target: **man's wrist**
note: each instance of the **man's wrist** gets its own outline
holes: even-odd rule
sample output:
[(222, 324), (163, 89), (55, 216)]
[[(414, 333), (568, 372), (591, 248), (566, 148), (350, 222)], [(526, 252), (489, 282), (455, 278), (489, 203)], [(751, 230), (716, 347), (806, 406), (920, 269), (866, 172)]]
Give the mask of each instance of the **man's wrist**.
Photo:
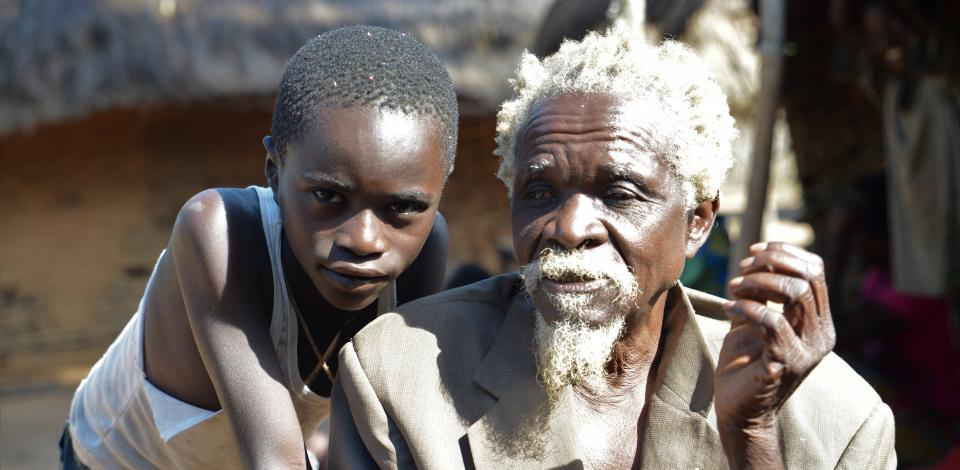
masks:
[(719, 424), (719, 434), (730, 468), (734, 470), (755, 469), (781, 469), (785, 468), (779, 444), (777, 427), (774, 421), (768, 423), (748, 426)]

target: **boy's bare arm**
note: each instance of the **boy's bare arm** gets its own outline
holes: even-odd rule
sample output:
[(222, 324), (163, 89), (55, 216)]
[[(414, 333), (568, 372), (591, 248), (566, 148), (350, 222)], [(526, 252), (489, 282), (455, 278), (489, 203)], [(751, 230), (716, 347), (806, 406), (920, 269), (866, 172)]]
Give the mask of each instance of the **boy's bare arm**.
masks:
[(282, 382), (280, 368), (270, 337), (262, 300), (257, 298), (259, 278), (253, 256), (232, 250), (226, 207), (221, 196), (216, 190), (209, 190), (192, 197), (180, 211), (174, 229), (170, 247), (191, 328), (205, 367), (216, 390), (217, 396), (238, 440), (244, 461), (248, 468), (305, 468), (303, 440), (296, 413), (288, 393)]

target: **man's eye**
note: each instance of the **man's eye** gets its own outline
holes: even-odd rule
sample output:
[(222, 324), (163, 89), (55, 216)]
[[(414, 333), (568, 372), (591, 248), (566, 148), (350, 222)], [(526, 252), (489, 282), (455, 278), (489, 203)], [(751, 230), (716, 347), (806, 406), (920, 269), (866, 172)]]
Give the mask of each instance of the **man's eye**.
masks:
[(536, 201), (548, 200), (554, 197), (554, 193), (549, 187), (537, 185), (538, 186), (533, 186), (527, 189), (525, 193), (526, 198)]
[(615, 204), (624, 204), (640, 198), (636, 193), (620, 188), (611, 188), (604, 195), (604, 199)]
[(323, 189), (312, 190), (312, 193), (316, 199), (320, 202), (324, 204), (338, 204), (344, 202), (344, 197), (340, 194), (334, 191)]

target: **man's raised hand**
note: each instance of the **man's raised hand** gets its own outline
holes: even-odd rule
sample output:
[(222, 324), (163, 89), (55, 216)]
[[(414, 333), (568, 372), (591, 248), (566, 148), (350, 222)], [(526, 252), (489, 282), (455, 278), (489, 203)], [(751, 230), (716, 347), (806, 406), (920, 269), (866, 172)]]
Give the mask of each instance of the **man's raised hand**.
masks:
[[(741, 276), (730, 280), (729, 291), (736, 300), (726, 303), (723, 309), (732, 322), (730, 331), (725, 338), (719, 356), (715, 378), (715, 403), (721, 438), (732, 468), (760, 466), (774, 468), (782, 466), (775, 433), (776, 416), (783, 404), (809, 373), (832, 349), (835, 343), (835, 333), (830, 312), (822, 260), (817, 256), (793, 245), (772, 242), (754, 244), (750, 250), (752, 254), (740, 263)], [(784, 305), (782, 311), (768, 306), (770, 302)]]

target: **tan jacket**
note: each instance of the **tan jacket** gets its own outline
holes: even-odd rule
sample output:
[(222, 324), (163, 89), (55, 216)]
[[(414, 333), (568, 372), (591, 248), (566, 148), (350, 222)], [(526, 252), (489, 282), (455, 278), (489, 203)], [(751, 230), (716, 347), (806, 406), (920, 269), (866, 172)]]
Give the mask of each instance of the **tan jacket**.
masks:
[[(401, 307), (399, 313), (380, 316), (340, 351), (340, 367), (332, 397), (330, 469), (367, 468), (583, 468), (591, 435), (578, 429), (566, 394), (548, 420), (536, 420), (537, 408), (545, 398), (536, 380), (532, 342), (534, 327), (533, 311), (512, 273), (419, 300)], [(663, 380), (648, 404), (648, 422), (640, 450), (643, 468), (719, 469), (728, 467), (719, 440), (713, 406), (713, 376), (717, 355), (730, 324), (692, 313), (721, 317), (721, 300), (689, 289), (678, 289), (681, 300), (665, 320), (666, 338), (660, 372)], [(837, 356), (829, 354), (795, 392), (779, 415), (779, 430), (787, 466), (794, 469), (895, 469), (893, 414), (871, 387)]]

